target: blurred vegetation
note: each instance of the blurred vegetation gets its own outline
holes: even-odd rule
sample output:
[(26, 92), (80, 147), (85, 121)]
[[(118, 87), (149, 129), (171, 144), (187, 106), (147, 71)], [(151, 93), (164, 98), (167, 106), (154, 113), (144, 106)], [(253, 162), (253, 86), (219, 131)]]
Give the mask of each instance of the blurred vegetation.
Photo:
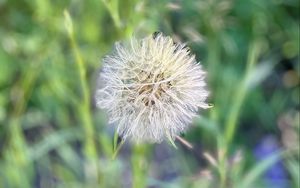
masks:
[[(140, 0), (62, 0), (0, 0), (0, 174), (0, 187), (101, 187), (105, 188), (116, 187), (166, 187), (170, 188), (189, 187), (238, 187), (299, 187), (299, 121), (300, 116), (299, 95), (299, 13), (300, 9), (298, 0), (181, 0)], [(95, 108), (93, 97), (102, 57), (113, 49), (114, 42), (135, 36), (144, 37), (156, 31), (160, 31), (178, 41), (186, 42), (208, 73), (208, 87), (211, 92), (209, 102), (215, 106), (207, 111), (200, 111), (202, 117), (195, 119), (191, 130), (181, 137), (193, 144), (193, 149), (189, 149), (176, 140), (177, 150), (167, 143), (157, 144), (134, 145), (127, 143), (121, 148), (116, 159), (112, 159), (115, 147), (113, 143), (114, 132), (112, 127), (107, 126), (107, 118), (103, 112)]]

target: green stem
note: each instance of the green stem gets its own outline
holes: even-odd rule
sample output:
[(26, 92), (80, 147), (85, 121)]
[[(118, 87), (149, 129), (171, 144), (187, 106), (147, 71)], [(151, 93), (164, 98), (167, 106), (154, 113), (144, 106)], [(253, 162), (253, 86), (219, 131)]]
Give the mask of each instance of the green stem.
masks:
[[(218, 68), (220, 61), (219, 56), (220, 58), (220, 49), (218, 41), (219, 41), (218, 36), (218, 35), (213, 33), (209, 36), (208, 51), (208, 60), (207, 58), (208, 66), (208, 73), (209, 78), (208, 78), (210, 83), (215, 83), (217, 78), (211, 77), (215, 75), (216, 75), (216, 70), (218, 70)], [(225, 188), (226, 186), (226, 176), (225, 155), (221, 156), (218, 156), (218, 163), (219, 163), (218, 167), (218, 171), (220, 178), (220, 188)], [(219, 110), (217, 106), (210, 110), (210, 114), (209, 115), (211, 120), (215, 122), (219, 121)], [(220, 133), (218, 133), (217, 136), (217, 143), (218, 151), (224, 150), (225, 146), (224, 140), (224, 136)], [(223, 88), (220, 88), (216, 87), (217, 90), (221, 90)]]
[[(82, 100), (80, 104), (79, 102), (79, 113), (81, 118), (82, 124), (84, 130), (85, 136), (84, 148), (84, 152), (89, 163), (91, 163), (97, 167), (97, 152), (96, 145), (94, 141), (94, 129), (91, 115), (90, 102), (90, 93), (86, 76), (86, 73), (85, 64), (83, 60), (78, 46), (76, 42), (73, 30), (73, 26), (71, 18), (68, 12), (66, 11), (64, 12), (65, 16), (65, 22), (69, 37), (72, 49), (75, 56), (77, 68), (79, 76), (80, 85), (82, 92)], [(97, 176), (98, 168), (96, 168), (95, 176)], [(96, 178), (98, 177), (94, 177), (94, 179)]]
[(96, 156), (96, 148), (95, 144), (93, 140), (94, 134), (93, 125), (91, 116), (90, 103), (90, 94), (87, 82), (86, 76), (86, 72), (83, 61), (76, 42), (74, 38), (74, 35), (71, 35), (70, 40), (71, 38), (71, 45), (74, 52), (76, 58), (77, 66), (80, 78), (80, 83), (82, 90), (82, 102), (79, 110), (80, 110), (83, 126), (86, 135), (85, 136), (86, 139), (85, 144), (85, 151), (87, 152), (88, 156)]
[(229, 146), (234, 136), (237, 125), (237, 121), (239, 116), (240, 110), (247, 93), (247, 83), (249, 79), (250, 74), (257, 61), (258, 55), (259, 57), (259, 52), (260, 46), (258, 41), (254, 41), (250, 46), (247, 64), (246, 72), (244, 77), (240, 83), (238, 88), (239, 88), (236, 92), (233, 99), (234, 99), (234, 103), (233, 103), (227, 120), (225, 124), (226, 129), (225, 132), (226, 145)]
[[(227, 168), (226, 163), (226, 156), (224, 152), (223, 155), (218, 154), (218, 169), (220, 177), (220, 188), (226, 188), (226, 177), (227, 179), (226, 172)], [(220, 135), (217, 140), (218, 144), (218, 150), (219, 152), (224, 151), (225, 146), (224, 145), (224, 137), (223, 137)]]
[(134, 145), (133, 148), (133, 154), (131, 159), (133, 174), (133, 178), (132, 187), (135, 188), (142, 188), (146, 187), (146, 185), (148, 165), (146, 157), (147, 151), (147, 147), (144, 145)]

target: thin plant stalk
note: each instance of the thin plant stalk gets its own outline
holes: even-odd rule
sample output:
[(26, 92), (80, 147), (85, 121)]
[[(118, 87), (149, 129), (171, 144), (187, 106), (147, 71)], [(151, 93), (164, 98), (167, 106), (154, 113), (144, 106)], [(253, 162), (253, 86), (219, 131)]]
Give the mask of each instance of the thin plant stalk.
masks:
[(246, 72), (244, 77), (240, 83), (239, 88), (236, 92), (234, 96), (234, 102), (229, 112), (229, 116), (226, 122), (225, 123), (225, 135), (218, 138), (218, 150), (222, 153), (219, 157), (219, 166), (220, 182), (220, 186), (221, 188), (225, 188), (227, 185), (227, 177), (226, 173), (227, 169), (227, 163), (226, 163), (228, 151), (230, 145), (232, 141), (236, 131), (238, 118), (239, 117), (240, 109), (246, 96), (248, 87), (247, 85), (249, 77), (257, 61), (257, 59), (259, 54), (260, 44), (259, 46), (259, 41), (255, 40), (252, 43), (249, 48), (249, 52), (247, 62)]
[(255, 40), (250, 46), (249, 49), (246, 71), (245, 75), (240, 84), (239, 88), (236, 92), (233, 99), (234, 99), (234, 103), (233, 103), (227, 120), (225, 124), (226, 129), (225, 132), (226, 145), (230, 145), (235, 133), (237, 126), (237, 121), (239, 116), (240, 110), (241, 107), (246, 96), (248, 87), (247, 84), (250, 75), (257, 61), (257, 59), (259, 55), (259, 51), (260, 47), (259, 42)]
[[(216, 34), (211, 34), (209, 38), (210, 38), (208, 45), (208, 72), (209, 72), (208, 76), (210, 83), (213, 83), (214, 81), (213, 75), (216, 75), (216, 71), (220, 61), (219, 56), (220, 58), (220, 49), (218, 41), (217, 36)], [(225, 157), (219, 155), (218, 158), (218, 164), (217, 169), (219, 174), (220, 180), (220, 188), (225, 188), (226, 186), (226, 172), (225, 161)], [(219, 110), (218, 106), (215, 106), (215, 107), (211, 109), (209, 116), (211, 117), (209, 117), (212, 121), (217, 122), (219, 121)], [(216, 143), (218, 150), (223, 150), (221, 149), (225, 148), (226, 143), (224, 141), (224, 135), (222, 134), (218, 134), (216, 138)]]
[[(65, 22), (69, 37), (72, 49), (76, 59), (76, 63), (78, 71), (80, 84), (82, 92), (82, 100), (80, 104), (79, 102), (79, 111), (85, 135), (84, 148), (84, 152), (89, 163), (91, 162), (94, 165), (98, 166), (97, 159), (97, 152), (96, 145), (94, 139), (94, 131), (92, 119), (91, 115), (90, 102), (90, 93), (88, 85), (88, 82), (86, 78), (86, 70), (85, 65), (74, 35), (72, 21), (70, 16), (69, 14), (65, 9), (64, 13), (65, 17)], [(97, 179), (98, 173), (98, 169), (97, 167), (94, 173), (95, 177), (91, 178), (92, 177), (88, 177), (92, 179)]]
[(147, 146), (145, 145), (134, 145), (133, 147), (133, 151), (131, 159), (132, 166), (133, 180), (132, 184), (132, 188), (143, 188), (147, 186), (147, 181), (146, 183), (147, 178), (148, 164), (148, 160), (146, 160), (147, 152)]

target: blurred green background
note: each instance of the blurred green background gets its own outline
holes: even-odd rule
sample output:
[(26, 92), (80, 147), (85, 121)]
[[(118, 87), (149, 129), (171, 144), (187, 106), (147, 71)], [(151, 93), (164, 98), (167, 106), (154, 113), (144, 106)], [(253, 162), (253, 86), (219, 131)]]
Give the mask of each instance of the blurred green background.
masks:
[[(43, 188), (54, 187), (89, 187), (114, 188), (123, 187), (180, 188), (231, 187), (242, 188), (253, 187), (257, 188), (270, 187), (280, 188), (299, 187), (299, 121), (300, 116), (299, 91), (299, 9), (299, 0), (207, 0), (88, 0), (0, 0), (0, 187), (24, 188), (31, 187)], [(182, 137), (194, 146), (190, 149), (176, 139), (177, 150), (168, 143), (135, 145), (126, 142), (118, 153), (116, 159), (111, 159), (115, 152), (113, 139), (115, 130), (107, 125), (107, 118), (104, 112), (95, 108), (94, 93), (102, 57), (112, 51), (114, 42), (127, 39), (133, 36), (142, 37), (150, 35), (156, 31), (160, 31), (178, 41), (186, 43), (207, 72), (208, 87), (211, 92), (209, 102), (215, 106), (208, 110), (200, 112), (201, 116), (195, 120), (190, 130)]]

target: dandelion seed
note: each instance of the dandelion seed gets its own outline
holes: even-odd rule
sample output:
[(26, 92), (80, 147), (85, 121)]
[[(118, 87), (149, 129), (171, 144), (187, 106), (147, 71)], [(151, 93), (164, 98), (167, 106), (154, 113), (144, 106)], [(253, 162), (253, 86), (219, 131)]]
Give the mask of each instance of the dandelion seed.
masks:
[(205, 74), (201, 67), (196, 61), (195, 56), (190, 54), (189, 49), (183, 44), (175, 44), (171, 38), (156, 33), (155, 36), (151, 36), (141, 39), (132, 38), (130, 44), (115, 43), (115, 52), (107, 56), (103, 60), (103, 66), (99, 78), (99, 87), (96, 92), (96, 106), (103, 109), (107, 112), (109, 119), (109, 123), (117, 126), (117, 133), (124, 139), (130, 139), (136, 142), (159, 142), (171, 136), (172, 140), (177, 135), (185, 131), (189, 127), (199, 108), (208, 108), (209, 106), (205, 101), (209, 93), (205, 88), (206, 84), (204, 80)]

